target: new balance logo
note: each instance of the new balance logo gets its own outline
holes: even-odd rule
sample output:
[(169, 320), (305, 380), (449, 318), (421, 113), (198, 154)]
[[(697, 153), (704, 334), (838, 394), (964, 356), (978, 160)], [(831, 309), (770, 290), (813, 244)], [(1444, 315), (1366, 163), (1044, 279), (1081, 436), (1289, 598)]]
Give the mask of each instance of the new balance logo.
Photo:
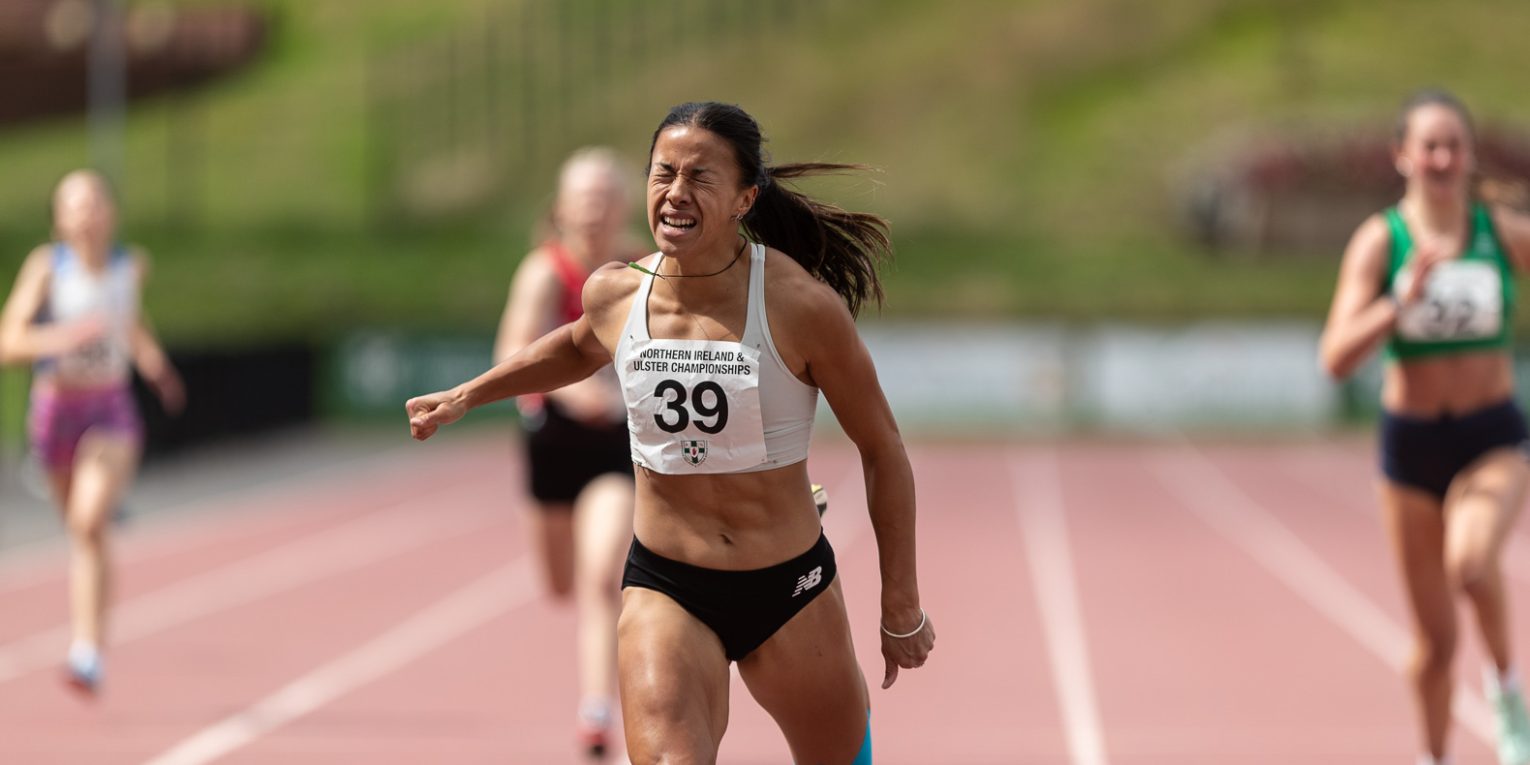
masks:
[(813, 569), (797, 580), (796, 588), (791, 597), (796, 597), (805, 591), (814, 588), (822, 582), (822, 566), (818, 566)]

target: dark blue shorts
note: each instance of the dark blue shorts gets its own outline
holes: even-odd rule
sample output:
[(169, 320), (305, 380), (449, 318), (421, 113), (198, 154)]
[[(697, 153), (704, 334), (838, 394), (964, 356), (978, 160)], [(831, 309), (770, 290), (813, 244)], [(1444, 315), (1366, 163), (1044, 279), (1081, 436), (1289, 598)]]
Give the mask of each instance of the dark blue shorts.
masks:
[(816, 544), (804, 553), (788, 561), (761, 569), (738, 571), (709, 569), (666, 558), (651, 551), (634, 538), (623, 577), (622, 587), (640, 587), (665, 594), (711, 629), (721, 639), (727, 660), (738, 661), (760, 646), (820, 594), (827, 590), (837, 571), (833, 550), (822, 533)]
[(1445, 414), (1435, 418), (1421, 418), (1383, 412), (1380, 430), (1380, 449), (1382, 472), (1392, 482), (1426, 491), (1442, 501), (1456, 475), (1489, 451), (1504, 447), (1526, 448), (1530, 436), (1523, 413), (1514, 401), (1510, 400), (1463, 415)]

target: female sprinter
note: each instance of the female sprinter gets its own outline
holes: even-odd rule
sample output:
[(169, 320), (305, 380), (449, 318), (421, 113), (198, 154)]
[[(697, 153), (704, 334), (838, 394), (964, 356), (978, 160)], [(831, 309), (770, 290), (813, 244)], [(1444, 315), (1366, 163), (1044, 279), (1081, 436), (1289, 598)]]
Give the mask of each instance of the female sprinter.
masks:
[(140, 310), (139, 295), (149, 267), (146, 255), (115, 243), (116, 208), (106, 180), (91, 171), (75, 171), (61, 180), (52, 198), (56, 242), (38, 247), (26, 258), (0, 316), (0, 363), (35, 363), (28, 426), (32, 449), (46, 470), (54, 500), (66, 524), (71, 543), (72, 642), (67, 655), (67, 680), (81, 691), (94, 692), (101, 682), (111, 576), (107, 540), (111, 515), (132, 483), (140, 453), (143, 429), (130, 389), (131, 366), (136, 368), (169, 412), (179, 412), (184, 400), (183, 385)]
[(881, 569), (881, 646), (886, 666), (882, 687), (891, 687), (900, 668), (922, 667), (935, 641), (933, 622), (920, 604), (916, 573), (913, 477), (899, 434), (851, 317), (866, 297), (881, 297), (875, 267), (889, 247), (882, 219), (825, 205), (779, 184), (783, 180), (850, 168), (823, 164), (769, 166), (763, 163), (759, 125), (738, 107), (710, 102), (683, 104), (672, 109), (654, 133), (649, 155), (646, 212), (659, 251), (632, 268), (612, 264), (595, 272), (584, 290), (585, 316), (541, 338), (481, 376), (450, 390), (411, 399), (406, 405), (413, 437), (423, 440), (473, 407), (505, 397), (559, 388), (613, 363), (622, 382), (637, 478), (634, 527), (618, 630), (618, 669), (627, 748), (634, 763), (714, 762), (728, 718), (729, 662), (735, 662), (747, 688), (782, 729), (796, 763), (835, 765), (871, 763), (869, 697), (856, 659), (832, 550), (822, 532), (804, 465), (819, 390), (861, 454)]
[(1425, 92), (1406, 103), (1395, 134), (1394, 161), (1407, 186), (1401, 202), (1363, 222), (1348, 244), (1321, 344), (1322, 363), (1333, 377), (1347, 377), (1378, 347), (1386, 359), (1382, 393), (1380, 496), (1414, 618), (1416, 648), (1409, 672), (1422, 722), (1423, 763), (1444, 763), (1451, 715), (1452, 662), (1457, 644), (1456, 594), (1463, 594), (1472, 607), (1492, 666), (1487, 673), (1486, 693), (1497, 709), (1499, 761), (1518, 764), (1530, 761), (1530, 729), (1512, 656), (1506, 593), (1499, 565), (1504, 543), (1522, 505), (1530, 472), (1526, 459), (1527, 424), (1513, 397), (1511, 326), (1515, 301), (1514, 276), (1530, 264), (1530, 219), (1494, 204), (1475, 193), (1474, 127), (1463, 105), (1447, 93)]

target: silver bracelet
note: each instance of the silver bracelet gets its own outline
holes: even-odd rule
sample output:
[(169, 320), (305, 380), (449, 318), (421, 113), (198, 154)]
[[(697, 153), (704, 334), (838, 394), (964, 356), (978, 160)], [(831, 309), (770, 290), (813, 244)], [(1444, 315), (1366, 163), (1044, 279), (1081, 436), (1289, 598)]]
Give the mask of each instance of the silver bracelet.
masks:
[(879, 625), (884, 635), (896, 639), (904, 639), (912, 637), (922, 632), (926, 625), (927, 621), (927, 614), (921, 606), (920, 610), (921, 614), (921, 620), (918, 626), (912, 631), (905, 634), (897, 634), (890, 631), (883, 625)]

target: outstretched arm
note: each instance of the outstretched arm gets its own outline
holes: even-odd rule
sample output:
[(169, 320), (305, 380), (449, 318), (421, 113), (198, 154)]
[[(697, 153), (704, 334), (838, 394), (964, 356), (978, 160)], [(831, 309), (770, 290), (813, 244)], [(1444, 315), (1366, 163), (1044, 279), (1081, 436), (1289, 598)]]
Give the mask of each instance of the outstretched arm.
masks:
[(588, 377), (611, 360), (610, 354), (595, 336), (587, 316), (560, 327), (518, 351), (483, 374), (452, 389), (410, 399), (406, 404), (412, 436), (420, 441), (429, 438), (441, 426), (457, 421), (472, 408), (514, 396), (549, 391)]
[(915, 532), (915, 490), (912, 470), (895, 420), (879, 384), (874, 365), (842, 301), (826, 287), (816, 284), (818, 296), (805, 300), (814, 329), (803, 348), (812, 381), (819, 387), (847, 436), (855, 443), (862, 460), (870, 516), (878, 546), (881, 581), (881, 639), (886, 668), (882, 688), (888, 688), (895, 682), (900, 668), (922, 667), (935, 641), (934, 625), (920, 605), (917, 571)]

